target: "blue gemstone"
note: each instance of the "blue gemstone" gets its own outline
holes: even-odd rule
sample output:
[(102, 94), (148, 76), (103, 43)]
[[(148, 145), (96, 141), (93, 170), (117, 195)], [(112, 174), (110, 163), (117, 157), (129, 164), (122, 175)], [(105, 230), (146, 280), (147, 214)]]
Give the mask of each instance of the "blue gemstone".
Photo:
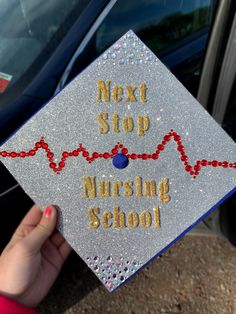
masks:
[(113, 158), (112, 162), (115, 168), (116, 167), (118, 169), (123, 169), (127, 167), (129, 163), (129, 161), (127, 157), (127, 156), (121, 153), (117, 154), (113, 157)]

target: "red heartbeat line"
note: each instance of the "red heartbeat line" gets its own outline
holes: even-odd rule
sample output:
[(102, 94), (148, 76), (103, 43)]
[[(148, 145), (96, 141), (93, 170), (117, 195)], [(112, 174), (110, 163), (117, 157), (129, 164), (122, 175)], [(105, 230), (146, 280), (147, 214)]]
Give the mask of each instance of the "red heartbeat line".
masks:
[(189, 158), (185, 151), (185, 147), (182, 143), (181, 136), (172, 130), (164, 136), (161, 143), (157, 145), (157, 150), (153, 153), (145, 153), (141, 154), (133, 153), (129, 153), (128, 149), (123, 144), (119, 142), (112, 148), (110, 152), (106, 152), (102, 153), (97, 152), (89, 153), (86, 148), (84, 148), (82, 144), (79, 144), (79, 147), (70, 152), (66, 151), (62, 152), (61, 159), (57, 164), (54, 160), (54, 154), (49, 147), (48, 143), (46, 143), (43, 136), (38, 142), (36, 142), (33, 148), (26, 152), (22, 150), (20, 153), (14, 152), (0, 151), (0, 156), (4, 157), (17, 158), (24, 158), (31, 157), (35, 156), (39, 149), (44, 149), (47, 155), (49, 166), (54, 172), (58, 174), (62, 171), (66, 164), (66, 160), (70, 157), (77, 157), (81, 155), (90, 163), (100, 158), (107, 159), (112, 159), (119, 153), (125, 154), (127, 158), (131, 160), (135, 160), (140, 159), (145, 160), (150, 159), (157, 160), (161, 154), (165, 149), (166, 144), (172, 139), (176, 142), (178, 151), (185, 170), (188, 173), (194, 178), (198, 176), (203, 167), (209, 166), (213, 167), (217, 167), (230, 168), (236, 169), (236, 162), (221, 161), (213, 160), (197, 160), (194, 165), (191, 165), (188, 160)]

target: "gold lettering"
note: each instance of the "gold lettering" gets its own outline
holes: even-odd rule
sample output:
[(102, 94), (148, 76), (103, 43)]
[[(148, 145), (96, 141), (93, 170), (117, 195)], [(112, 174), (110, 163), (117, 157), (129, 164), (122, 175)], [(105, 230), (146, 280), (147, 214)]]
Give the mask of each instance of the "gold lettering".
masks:
[(128, 215), (128, 224), (130, 228), (136, 228), (139, 224), (139, 217), (137, 213), (135, 212), (130, 212)]
[(143, 136), (145, 133), (149, 128), (149, 120), (148, 116), (138, 116), (138, 134), (139, 136)]
[(140, 97), (142, 102), (146, 102), (147, 101), (146, 94), (147, 88), (145, 83), (144, 83), (140, 85)]
[(133, 192), (132, 185), (133, 185), (133, 181), (129, 180), (125, 181), (124, 182), (124, 189), (123, 196), (128, 197), (132, 196)]
[(132, 118), (130, 117), (125, 117), (123, 120), (123, 129), (125, 133), (130, 132), (132, 132), (134, 128), (134, 122)]
[(145, 196), (147, 197), (151, 197), (152, 195), (152, 197), (156, 196), (156, 182), (153, 180), (146, 180), (145, 182), (144, 180), (145, 192)]
[(110, 222), (108, 220), (112, 218), (113, 216), (111, 212), (105, 212), (102, 217), (102, 223), (105, 229), (106, 228), (110, 228), (112, 226), (112, 222), (108, 223)]
[(159, 198), (160, 201), (164, 203), (166, 203), (170, 201), (171, 197), (168, 195), (167, 194), (169, 191), (169, 187), (168, 183), (169, 181), (166, 177), (163, 181), (158, 184)]
[(122, 210), (122, 212), (119, 211), (119, 207), (115, 207), (114, 210), (114, 228), (125, 228), (126, 226), (125, 222), (126, 220), (125, 214)]
[(118, 114), (113, 114), (112, 117), (113, 125), (113, 129), (115, 133), (119, 133), (119, 121), (120, 119)]
[(146, 228), (149, 228), (151, 225), (152, 221), (152, 217), (149, 211), (145, 211), (141, 213), (140, 217), (141, 225)]
[(142, 191), (142, 178), (138, 176), (135, 178), (136, 192), (136, 196), (140, 197), (143, 196)]
[(158, 205), (157, 207), (155, 207), (153, 208), (154, 216), (154, 224), (156, 228), (160, 228), (160, 213)]
[(103, 80), (98, 80), (97, 82), (98, 92), (97, 97), (97, 101), (100, 102), (101, 102), (103, 97), (104, 101), (105, 102), (109, 102), (110, 100), (110, 81), (108, 80), (106, 80), (106, 86)]
[(135, 95), (134, 95), (136, 88), (137, 87), (130, 86), (126, 86), (126, 88), (128, 95), (126, 99), (126, 102), (135, 102), (137, 101)]
[(121, 101), (122, 99), (122, 97), (118, 97), (123, 95), (123, 91), (122, 87), (118, 86), (115, 86), (112, 91), (112, 95), (113, 99), (116, 103)]
[(105, 134), (108, 133), (109, 129), (109, 126), (107, 122), (106, 121), (108, 118), (108, 113), (104, 112), (103, 112), (99, 114), (98, 117), (98, 122), (100, 126), (100, 132), (101, 134)]
[(113, 195), (114, 197), (118, 197), (119, 195), (119, 190), (121, 186), (122, 188), (122, 182), (120, 181), (116, 181), (114, 182), (113, 183)]
[(97, 229), (100, 225), (100, 221), (98, 217), (95, 215), (97, 214), (101, 213), (100, 212), (99, 208), (92, 208), (88, 210), (88, 217), (89, 217), (91, 221), (90, 225), (89, 223), (90, 228)]
[(110, 182), (108, 181), (100, 181), (99, 184), (99, 196), (104, 197), (109, 197), (110, 195)]
[(92, 198), (92, 199), (96, 197), (95, 180), (95, 176), (89, 177), (84, 176), (83, 179), (84, 187), (83, 194), (83, 198), (88, 198), (86, 197)]

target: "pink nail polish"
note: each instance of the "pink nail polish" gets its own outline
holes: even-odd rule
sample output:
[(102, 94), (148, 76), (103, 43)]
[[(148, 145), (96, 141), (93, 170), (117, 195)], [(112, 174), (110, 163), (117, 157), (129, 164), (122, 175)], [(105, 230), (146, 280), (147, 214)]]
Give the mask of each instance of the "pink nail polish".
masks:
[(44, 212), (46, 218), (49, 218), (52, 212), (52, 208), (50, 206), (46, 208)]

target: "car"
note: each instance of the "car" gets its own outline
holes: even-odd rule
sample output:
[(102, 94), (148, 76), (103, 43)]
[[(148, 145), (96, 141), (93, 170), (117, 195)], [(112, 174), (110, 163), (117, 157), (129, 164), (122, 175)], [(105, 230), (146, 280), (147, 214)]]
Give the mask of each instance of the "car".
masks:
[[(120, 37), (131, 28), (141, 39), (161, 60), (182, 83), (200, 102), (234, 140), (236, 136), (236, 40), (236, 5), (235, 1), (199, 0), (194, 1), (178, 0), (128, 0), (54, 0), (50, 1), (36, 0), (2, 0), (0, 6), (0, 17), (1, 21), (0, 42), (0, 144), (4, 143), (19, 127), (44, 105)], [(5, 167), (0, 162), (0, 207), (3, 214), (0, 224), (0, 251), (5, 246), (18, 223), (33, 203)], [(234, 194), (216, 211), (204, 220), (204, 224), (236, 245), (236, 198)]]

